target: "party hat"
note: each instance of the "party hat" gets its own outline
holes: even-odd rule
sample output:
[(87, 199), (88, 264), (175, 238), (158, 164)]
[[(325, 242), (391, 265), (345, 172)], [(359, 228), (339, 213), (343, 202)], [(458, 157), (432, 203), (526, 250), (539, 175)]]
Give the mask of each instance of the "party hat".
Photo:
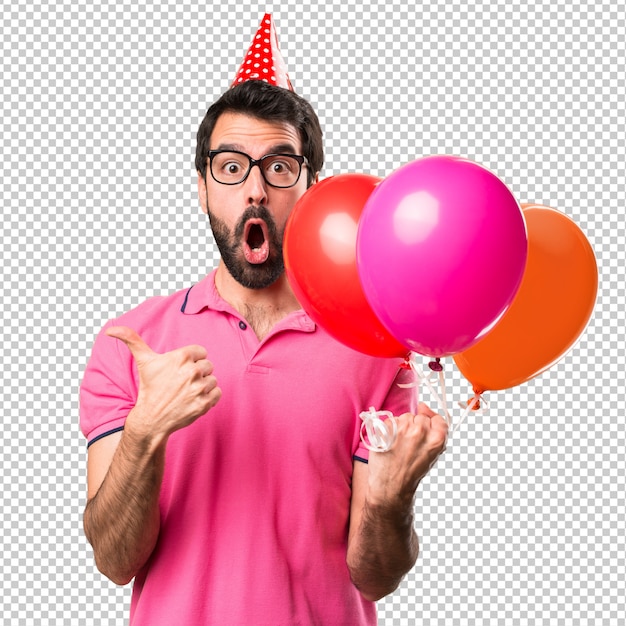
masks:
[(251, 45), (231, 86), (232, 87), (248, 80), (263, 80), (273, 85), (281, 87), (294, 91), (286, 70), (286, 65), (280, 51), (276, 31), (270, 13), (266, 13), (263, 18)]

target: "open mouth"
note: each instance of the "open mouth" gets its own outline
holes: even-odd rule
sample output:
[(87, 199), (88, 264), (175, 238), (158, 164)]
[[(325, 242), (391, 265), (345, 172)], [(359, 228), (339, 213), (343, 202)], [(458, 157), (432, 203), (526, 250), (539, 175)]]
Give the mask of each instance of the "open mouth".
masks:
[(255, 218), (247, 221), (245, 225), (243, 241), (243, 247), (244, 255), (247, 261), (252, 264), (258, 264), (263, 263), (269, 258), (269, 244), (267, 226), (264, 220)]

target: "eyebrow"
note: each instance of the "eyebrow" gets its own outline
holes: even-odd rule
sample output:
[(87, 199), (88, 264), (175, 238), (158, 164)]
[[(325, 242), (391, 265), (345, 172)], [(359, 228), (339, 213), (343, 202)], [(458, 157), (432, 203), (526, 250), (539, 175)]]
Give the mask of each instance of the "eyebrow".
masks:
[[(297, 154), (294, 145), (290, 143), (283, 143), (279, 144), (276, 144), (270, 147), (266, 153), (267, 154)], [(236, 151), (245, 153), (245, 151), (241, 145), (237, 144), (221, 144), (215, 149), (217, 150)]]

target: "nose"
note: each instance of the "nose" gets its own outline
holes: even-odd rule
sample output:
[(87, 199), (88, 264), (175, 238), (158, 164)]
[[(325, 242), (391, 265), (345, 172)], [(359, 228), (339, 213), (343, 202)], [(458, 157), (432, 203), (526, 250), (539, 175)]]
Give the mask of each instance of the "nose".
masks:
[(251, 169), (244, 183), (248, 197), (249, 204), (257, 206), (267, 204), (267, 184), (262, 174), (259, 164), (254, 164)]

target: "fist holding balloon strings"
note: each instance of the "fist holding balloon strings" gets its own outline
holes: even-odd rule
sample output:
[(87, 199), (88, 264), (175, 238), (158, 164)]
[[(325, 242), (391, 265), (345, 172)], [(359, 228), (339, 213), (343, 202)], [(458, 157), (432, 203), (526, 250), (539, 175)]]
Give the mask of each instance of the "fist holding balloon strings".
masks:
[[(576, 224), (559, 211), (538, 205), (520, 205), (505, 184), (491, 171), (467, 159), (447, 156), (431, 156), (411, 162), (382, 179), (362, 174), (342, 174), (313, 185), (296, 204), (286, 228), (284, 244), (286, 270), (293, 290), (309, 316), (337, 339), (352, 348), (374, 356), (403, 358), (405, 363), (414, 363), (417, 354), (432, 358), (437, 366), (441, 358), (451, 356), (473, 388), (476, 400), (485, 390), (502, 389), (521, 384), (548, 368), (570, 348), (586, 325), (594, 305), (597, 288), (597, 268), (591, 246)], [(395, 436), (391, 421), (386, 428), (374, 406), (362, 413), (364, 441), (374, 450), (390, 449)]]

